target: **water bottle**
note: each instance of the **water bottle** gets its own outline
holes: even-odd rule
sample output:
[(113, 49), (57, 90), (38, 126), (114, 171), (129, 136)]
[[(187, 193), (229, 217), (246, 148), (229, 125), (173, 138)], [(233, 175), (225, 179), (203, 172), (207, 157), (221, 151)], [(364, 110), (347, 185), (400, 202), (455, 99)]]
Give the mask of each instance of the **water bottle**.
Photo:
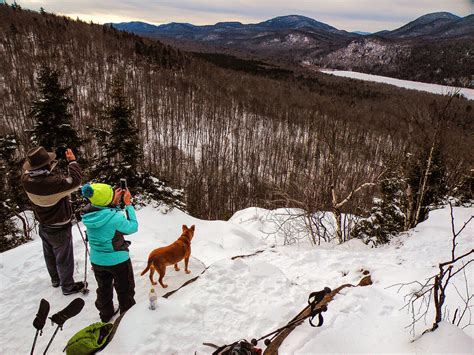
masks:
[(155, 310), (156, 308), (157, 294), (156, 296), (155, 289), (152, 287), (149, 294), (149, 309), (151, 310)]

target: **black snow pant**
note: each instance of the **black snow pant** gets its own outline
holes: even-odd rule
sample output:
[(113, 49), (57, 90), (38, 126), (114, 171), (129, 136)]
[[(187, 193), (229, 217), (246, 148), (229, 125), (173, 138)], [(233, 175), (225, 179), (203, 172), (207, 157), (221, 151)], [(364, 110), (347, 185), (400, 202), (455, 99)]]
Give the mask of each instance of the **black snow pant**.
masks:
[(95, 303), (96, 307), (99, 311), (101, 321), (108, 322), (114, 313), (113, 300), (113, 288), (115, 288), (119, 304), (120, 312), (121, 314), (125, 312), (135, 304), (134, 296), (135, 294), (135, 286), (133, 270), (131, 261), (129, 258), (128, 260), (119, 264), (111, 266), (103, 266), (92, 264), (95, 277), (98, 285), (97, 292), (97, 299)]
[(72, 237), (72, 227), (71, 223), (60, 226), (39, 225), (39, 235), (42, 240), (44, 258), (45, 260), (47, 269), (53, 284), (59, 282), (63, 292), (70, 291), (74, 285), (73, 272), (74, 274), (74, 261)]

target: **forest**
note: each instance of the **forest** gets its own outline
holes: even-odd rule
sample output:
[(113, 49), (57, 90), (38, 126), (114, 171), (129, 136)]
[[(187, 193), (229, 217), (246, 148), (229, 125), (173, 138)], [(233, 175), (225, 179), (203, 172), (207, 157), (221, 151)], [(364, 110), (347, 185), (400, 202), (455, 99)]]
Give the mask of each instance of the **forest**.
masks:
[[(281, 69), (268, 64), (223, 56), (201, 55), (183, 52), (154, 40), (143, 38), (105, 26), (88, 23), (44, 12), (38, 13), (0, 4), (0, 136), (9, 138), (16, 148), (2, 155), (2, 170), (16, 162), (18, 168), (28, 149), (32, 147), (32, 130), (38, 123), (33, 108), (42, 99), (39, 78), (42, 69), (55, 72), (68, 100), (67, 109), (71, 116), (71, 124), (81, 142), (78, 155), (82, 158), (86, 172), (105, 155), (100, 145), (111, 131), (110, 121), (104, 118), (114, 101), (114, 89), (120, 81), (121, 96), (129, 110), (140, 146), (136, 169), (165, 181), (167, 185), (184, 190), (186, 210), (196, 217), (207, 219), (228, 219), (234, 212), (250, 206), (275, 207), (297, 207), (307, 212), (331, 211), (340, 219), (342, 212), (367, 216), (373, 206), (373, 198), (382, 194), (388, 182), (396, 181), (397, 191), (405, 196), (405, 228), (423, 218), (423, 210), (447, 195), (462, 194), (472, 196), (473, 102), (456, 95), (439, 96), (300, 70)], [(13, 176), (2, 173), (3, 184), (2, 199), (11, 199), (11, 190), (21, 193)], [(119, 183), (120, 169), (114, 179)], [(340, 241), (350, 237), (338, 235)], [(116, 155), (111, 161), (121, 160)]]

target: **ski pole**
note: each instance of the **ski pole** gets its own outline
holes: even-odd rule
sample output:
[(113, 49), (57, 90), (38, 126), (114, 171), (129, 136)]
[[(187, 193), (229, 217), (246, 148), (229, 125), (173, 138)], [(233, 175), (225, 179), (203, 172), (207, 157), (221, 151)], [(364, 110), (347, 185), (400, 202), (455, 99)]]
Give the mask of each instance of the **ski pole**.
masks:
[(78, 218), (77, 218), (74, 213), (75, 222), (76, 220), (76, 225), (79, 231), (81, 238), (83, 241), (85, 248), (85, 255), (84, 282), (84, 288), (82, 292), (83, 294), (87, 294), (89, 292), (88, 288), (87, 279), (87, 266), (88, 256), (90, 256), (88, 247), (87, 242), (87, 234), (84, 238), (84, 235), (81, 228), (80, 229)]
[(42, 335), (42, 330), (45, 324), (46, 320), (48, 314), (50, 309), (50, 305), (48, 301), (44, 299), (41, 299), (40, 304), (35, 320), (33, 321), (33, 325), (36, 329), (36, 332), (30, 355), (33, 355), (34, 350), (36, 343), (38, 335), (38, 334)]
[[(38, 334), (40, 331), (41, 330), (36, 330), (36, 332), (33, 343), (31, 350), (30, 355), (33, 355), (34, 350), (38, 335)], [(41, 333), (42, 335), (42, 330)]]
[(46, 348), (43, 353), (43, 355), (45, 355), (51, 344), (59, 329), (61, 327), (62, 330), (62, 327), (58, 325), (53, 335), (49, 341)]
[(81, 237), (85, 246), (86, 252), (86, 254), (90, 255), (87, 243), (87, 235), (85, 238), (84, 235), (81, 228), (80, 228), (78, 219), (75, 216), (74, 218), (76, 222), (76, 225), (79, 231)]
[[(252, 339), (251, 344), (255, 346), (257, 345), (258, 341), (263, 339), (266, 346), (268, 346), (271, 342), (281, 331), (301, 322), (307, 318), (311, 317), (310, 320), (310, 325), (315, 326), (312, 322), (312, 319), (318, 314), (319, 320), (317, 327), (321, 326), (323, 322), (323, 318), (321, 312), (327, 312), (327, 308), (326, 304), (316, 309), (316, 305), (322, 301), (325, 295), (330, 293), (331, 289), (326, 286), (323, 290), (311, 293), (308, 299), (309, 306), (299, 313), (296, 317), (284, 326), (270, 333), (265, 335), (258, 339)], [(310, 312), (305, 316), (300, 317), (308, 308), (310, 306)], [(271, 336), (272, 335), (274, 336), (270, 339), (265, 339)]]
[[(263, 339), (265, 339), (265, 346), (266, 345), (267, 347), (271, 342), (281, 331), (286, 329), (305, 320), (307, 318), (314, 315), (319, 314), (321, 318), (322, 317), (320, 313), (323, 312), (327, 311), (327, 307), (326, 306), (322, 306), (322, 307), (318, 309), (314, 312), (310, 314), (294, 320), (290, 321), (289, 323), (282, 327), (270, 333), (265, 335), (258, 339), (252, 339), (251, 342), (252, 345), (256, 346), (258, 342), (259, 341)], [(265, 338), (267, 338), (272, 335), (275, 335), (270, 339), (266, 339)], [(321, 320), (320, 323), (322, 323)]]
[(83, 294), (87, 294), (88, 293), (87, 282), (87, 263), (88, 259), (89, 251), (87, 243), (87, 236), (84, 238), (83, 234), (78, 222), (76, 224), (80, 233), (81, 237), (83, 240), (85, 247), (85, 256), (84, 279), (84, 287)]

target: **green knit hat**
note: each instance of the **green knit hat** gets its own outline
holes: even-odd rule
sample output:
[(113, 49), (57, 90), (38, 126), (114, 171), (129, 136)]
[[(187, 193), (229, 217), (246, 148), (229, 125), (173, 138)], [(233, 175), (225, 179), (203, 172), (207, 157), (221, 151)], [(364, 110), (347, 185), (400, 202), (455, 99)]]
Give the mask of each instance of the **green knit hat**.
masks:
[(85, 184), (81, 190), (84, 197), (88, 198), (90, 202), (94, 205), (99, 206), (107, 206), (112, 202), (114, 194), (113, 188), (109, 184), (96, 183), (91, 184)]

